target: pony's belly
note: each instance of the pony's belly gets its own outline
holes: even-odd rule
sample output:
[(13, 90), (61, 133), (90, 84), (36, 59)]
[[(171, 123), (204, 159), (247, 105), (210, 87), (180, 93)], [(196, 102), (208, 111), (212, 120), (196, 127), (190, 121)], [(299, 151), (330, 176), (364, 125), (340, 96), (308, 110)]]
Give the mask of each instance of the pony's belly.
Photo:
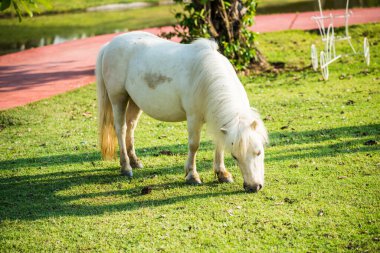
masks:
[(173, 122), (177, 122), (186, 120), (186, 114), (181, 104), (181, 100), (172, 89), (171, 92), (161, 90), (151, 91), (151, 90), (140, 87), (140, 89), (132, 88), (134, 89), (128, 89), (128, 93), (132, 99), (140, 108), (142, 110), (151, 117), (161, 121)]
[(141, 108), (143, 111), (151, 117), (161, 121), (170, 122), (176, 122), (185, 121), (186, 119), (186, 114), (182, 111), (176, 111), (171, 108), (165, 108), (172, 110), (169, 112), (162, 109), (157, 110), (156, 108), (147, 108), (145, 109)]

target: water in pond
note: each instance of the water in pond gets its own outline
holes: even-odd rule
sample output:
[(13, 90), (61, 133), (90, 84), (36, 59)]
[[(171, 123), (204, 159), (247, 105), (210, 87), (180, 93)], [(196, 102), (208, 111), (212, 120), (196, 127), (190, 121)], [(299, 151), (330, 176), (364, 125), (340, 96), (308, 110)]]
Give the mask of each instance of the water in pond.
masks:
[(38, 39), (31, 39), (26, 41), (14, 42), (0, 42), (0, 55), (21, 51), (28, 49), (45, 46), (59, 44), (64, 42), (69, 41), (91, 37), (98, 35), (105, 34), (124, 32), (129, 31), (126, 29), (122, 30), (116, 29), (118, 30), (111, 30), (107, 29), (100, 33), (95, 34), (89, 30), (89, 33), (81, 32), (75, 32), (74, 30), (72, 34), (59, 35), (59, 34), (50, 36), (42, 37)]
[[(80, 31), (73, 30), (71, 31), (67, 31), (63, 34), (53, 34), (36, 39), (9, 43), (5, 42), (0, 43), (0, 55), (20, 51), (31, 48), (54, 44), (58, 44), (67, 41), (79, 39), (107, 33), (126, 31), (124, 26), (110, 29), (109, 27), (97, 27), (95, 34), (93, 30), (85, 30), (81, 29)], [(261, 0), (263, 7), (259, 4), (257, 12), (259, 14), (281, 13), (294, 12), (313, 11), (318, 10), (318, 0), (289, 0), (285, 1), (271, 0)], [(349, 8), (358, 7), (369, 7), (380, 6), (380, 0), (350, 0)], [(320, 0), (324, 9), (341, 9), (346, 7), (346, 0)], [(61, 15), (55, 15), (59, 18), (62, 18)]]

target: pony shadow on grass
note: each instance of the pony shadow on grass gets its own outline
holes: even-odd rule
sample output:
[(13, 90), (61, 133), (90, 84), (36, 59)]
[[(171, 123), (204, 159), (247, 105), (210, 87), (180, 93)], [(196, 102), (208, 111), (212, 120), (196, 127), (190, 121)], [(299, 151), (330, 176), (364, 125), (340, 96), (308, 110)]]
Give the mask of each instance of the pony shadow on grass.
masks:
[[(27, 158), (22, 158), (0, 161), (0, 170), (12, 169), (33, 168), (68, 165), (72, 164), (83, 163), (92, 163), (94, 167), (97, 167), (96, 163), (101, 160), (100, 150), (95, 152), (75, 153), (57, 155), (53, 155), (37, 157)], [(145, 157), (173, 156), (178, 155), (187, 155), (188, 149), (188, 144), (176, 144), (174, 145), (165, 145), (152, 147), (140, 148), (136, 149), (137, 156), (142, 158)], [(214, 148), (211, 141), (205, 141), (200, 144), (199, 151), (210, 150)], [(117, 164), (118, 158), (119, 157), (115, 157), (115, 164)]]
[[(156, 185), (151, 185), (157, 192), (164, 189), (194, 187), (185, 183), (183, 164), (186, 159), (187, 145), (172, 145), (138, 149), (139, 157), (148, 157), (184, 155), (183, 162), (175, 165), (168, 165), (158, 168), (153, 168), (136, 169), (132, 182), (125, 177), (120, 175), (118, 161), (114, 160), (115, 168), (98, 168), (102, 165), (99, 152), (91, 152), (87, 153), (47, 156), (35, 158), (22, 158), (0, 162), (0, 170), (18, 170), (22, 172), (30, 168), (39, 169), (41, 173), (30, 175), (10, 176), (0, 178), (0, 206), (0, 220), (34, 220), (51, 217), (70, 216), (84, 216), (101, 214), (107, 212), (133, 210), (147, 206), (155, 206), (166, 205), (180, 201), (191, 199), (207, 198), (227, 194), (232, 194), (231, 192), (209, 193), (202, 193), (191, 195), (179, 196), (158, 200), (145, 201), (137, 199), (141, 194), (141, 189), (147, 184), (143, 181), (154, 177), (164, 177), (170, 175), (178, 175), (178, 181)], [(88, 185), (112, 185), (116, 182), (122, 185), (130, 182), (139, 185), (131, 189), (120, 189), (114, 185), (114, 190), (99, 193), (95, 192), (72, 195), (61, 195), (67, 190)], [(77, 204), (74, 203), (83, 199), (92, 199), (104, 196), (126, 196), (127, 200), (132, 197), (138, 200), (121, 204), (109, 204), (97, 206)], [(212, 160), (200, 160), (197, 164), (202, 168), (212, 168)], [(43, 173), (44, 168), (59, 166), (63, 170)], [(212, 147), (211, 142), (203, 142), (201, 150), (207, 150)], [(214, 183), (206, 183), (202, 187), (215, 187)], [(75, 164), (76, 169), (65, 169)]]
[[(205, 189), (216, 186), (215, 182), (207, 183), (200, 187), (198, 192), (194, 194), (174, 196), (151, 200), (147, 200), (141, 196), (141, 190), (146, 184), (144, 180), (153, 176), (163, 177), (167, 175), (179, 175), (175, 181), (151, 185), (155, 192), (176, 188), (195, 187), (185, 184), (183, 177), (183, 163), (172, 165), (165, 165), (159, 168), (145, 168), (141, 170), (135, 170), (135, 188), (122, 189), (128, 179), (119, 175), (118, 162), (115, 161), (115, 168), (100, 168), (100, 154), (97, 152), (87, 153), (17, 159), (0, 162), (0, 167), (2, 171), (33, 168), (40, 168), (42, 172), (33, 175), (7, 176), (0, 177), (0, 220), (35, 220), (43, 218), (66, 216), (88, 216), (120, 211), (135, 210), (149, 206), (163, 206), (195, 199), (213, 198), (218, 196), (246, 194), (242, 191), (223, 191), (216, 193), (205, 192)], [(370, 152), (379, 150), (379, 145), (364, 145), (368, 140), (380, 137), (380, 124), (372, 124), (373, 125), (345, 127), (312, 131), (282, 131), (271, 133), (271, 139), (272, 145), (285, 147), (281, 153), (275, 153), (267, 152), (268, 161), (280, 162), (298, 158), (316, 158), (351, 152)], [(144, 157), (167, 155), (183, 155), (185, 160), (188, 145), (172, 145), (148, 148), (142, 148), (137, 151), (144, 161)], [(113, 189), (109, 191), (80, 193), (73, 195), (65, 195), (63, 191), (94, 184), (114, 184)], [(122, 195), (126, 198), (124, 202), (90, 205), (80, 203), (82, 199), (96, 200), (96, 198), (108, 197), (121, 199)], [(82, 169), (70, 169), (48, 173), (43, 173), (43, 168), (51, 166), (70, 166), (74, 164), (84, 164)], [(197, 161), (201, 171), (205, 167), (212, 167), (211, 157), (209, 161)], [(297, 149), (293, 144), (309, 144), (316, 143), (311, 147)], [(210, 150), (213, 145), (209, 142), (204, 142), (201, 146), (203, 150)], [(169, 152), (159, 153), (163, 150), (171, 151)], [(331, 145), (329, 140), (335, 140)], [(300, 151), (294, 155), (293, 151)]]
[[(197, 194), (178, 195), (171, 197), (163, 197), (159, 199), (149, 200), (145, 200), (141, 194), (141, 190), (147, 184), (141, 180), (144, 176), (151, 175), (148, 173), (135, 173), (140, 175), (135, 180), (142, 183), (134, 188), (124, 189), (114, 184), (116, 182), (122, 185), (128, 181), (125, 177), (121, 176), (112, 169), (95, 169), (90, 171), (85, 169), (73, 171), (50, 173), (32, 176), (17, 176), (4, 179), (0, 179), (1, 191), (1, 203), (0, 216), (1, 220), (35, 220), (52, 217), (73, 216), (85, 216), (98, 215), (111, 212), (127, 211), (131, 211), (146, 207), (170, 205), (179, 202), (185, 202), (189, 200), (209, 198), (225, 195), (240, 194), (244, 194), (243, 191), (226, 191), (215, 193), (204, 193), (204, 187), (215, 187), (217, 183), (205, 183)], [(69, 190), (76, 187), (81, 187), (94, 184), (98, 185), (100, 184), (115, 185), (112, 190), (101, 192), (80, 193), (73, 195), (62, 194), (62, 191)], [(197, 187), (185, 184), (183, 180), (166, 183), (149, 185), (153, 188), (155, 192), (159, 192), (165, 189)], [(115, 203), (111, 201), (106, 204), (99, 204), (89, 205), (75, 202), (85, 199), (95, 200), (103, 197), (110, 197), (110, 199), (123, 199), (122, 203), (119, 202)], [(180, 167), (167, 168), (169, 170), (184, 170)]]

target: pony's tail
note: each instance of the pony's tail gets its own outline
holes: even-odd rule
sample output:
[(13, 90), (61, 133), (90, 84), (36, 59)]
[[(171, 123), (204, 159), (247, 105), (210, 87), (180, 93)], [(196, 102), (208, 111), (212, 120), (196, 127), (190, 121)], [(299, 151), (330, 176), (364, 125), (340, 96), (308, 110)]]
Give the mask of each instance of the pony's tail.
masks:
[(99, 135), (99, 139), (102, 156), (103, 159), (108, 160), (113, 159), (115, 154), (116, 136), (114, 127), (113, 122), (113, 115), (112, 108), (106, 88), (104, 83), (102, 67), (103, 63), (103, 57), (105, 46), (100, 51), (97, 59), (96, 66), (96, 78), (97, 88), (98, 110), (98, 117)]

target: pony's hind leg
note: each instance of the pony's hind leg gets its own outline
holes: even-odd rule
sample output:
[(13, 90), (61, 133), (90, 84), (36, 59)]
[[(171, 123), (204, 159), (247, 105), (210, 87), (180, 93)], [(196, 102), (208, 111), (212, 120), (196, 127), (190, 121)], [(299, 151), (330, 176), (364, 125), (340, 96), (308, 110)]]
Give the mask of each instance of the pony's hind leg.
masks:
[(224, 182), (229, 183), (233, 182), (233, 178), (231, 174), (226, 170), (224, 163), (224, 149), (220, 145), (216, 145), (214, 161), (214, 171), (217, 177), (219, 182)]
[(137, 125), (140, 116), (142, 112), (138, 106), (136, 105), (132, 99), (129, 99), (126, 115), (127, 130), (126, 135), (126, 146), (127, 154), (129, 158), (130, 164), (132, 168), (143, 168), (141, 161), (137, 158), (134, 147), (134, 131)]
[(125, 144), (126, 136), (126, 128), (127, 130), (126, 121), (126, 110), (128, 98), (127, 96), (123, 97), (119, 96), (118, 98), (111, 99), (112, 106), (114, 118), (114, 124), (117, 137), (119, 145), (120, 152), (120, 156), (121, 174), (131, 177), (133, 175), (126, 149), (126, 142)]
[(196, 119), (194, 119), (190, 117), (187, 118), (188, 128), (188, 136), (189, 148), (188, 159), (185, 165), (185, 178), (187, 183), (194, 184), (201, 184), (201, 181), (198, 173), (196, 169), (196, 154), (199, 147), (200, 141), (200, 136), (202, 124), (202, 122)]

